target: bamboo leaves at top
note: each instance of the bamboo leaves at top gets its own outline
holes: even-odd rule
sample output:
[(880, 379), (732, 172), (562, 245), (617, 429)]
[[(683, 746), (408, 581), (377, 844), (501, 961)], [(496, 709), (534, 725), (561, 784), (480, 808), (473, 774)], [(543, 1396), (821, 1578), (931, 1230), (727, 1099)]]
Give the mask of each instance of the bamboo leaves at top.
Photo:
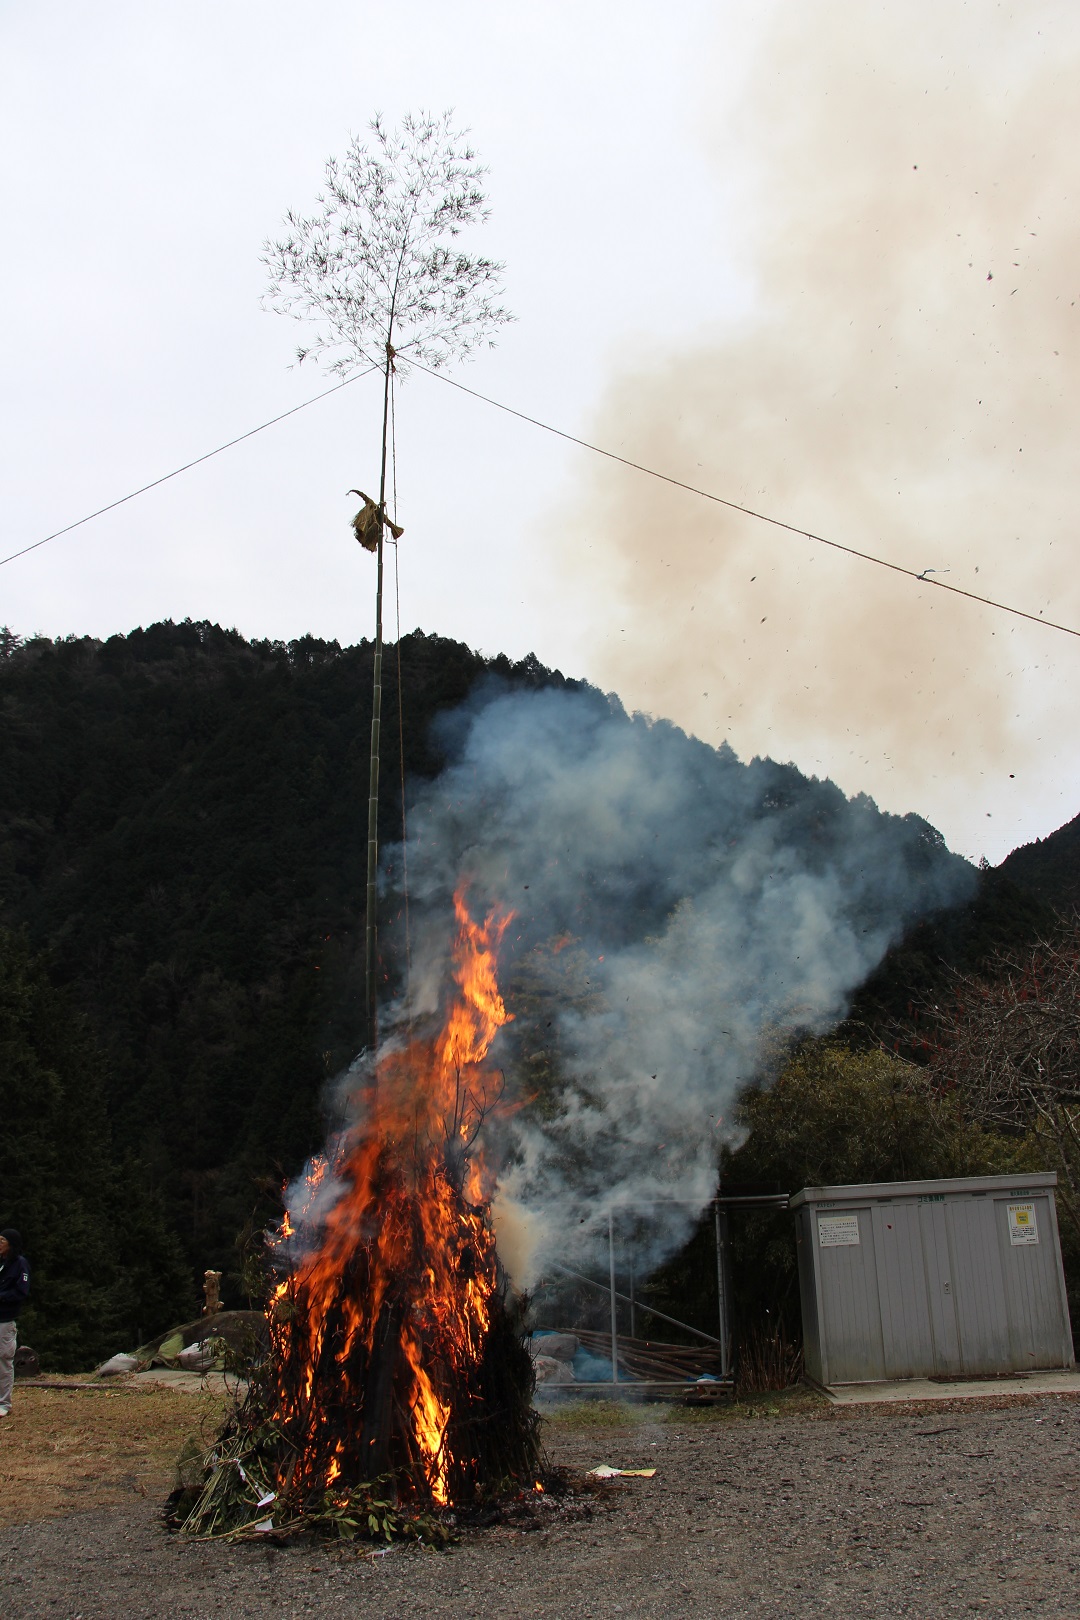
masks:
[(288, 212), (284, 237), (264, 243), (263, 261), (270, 275), (263, 307), (313, 323), (315, 336), (296, 351), (299, 360), (314, 356), (343, 378), (362, 365), (385, 367), (388, 343), (403, 360), (414, 358), (435, 369), (493, 343), (498, 328), (513, 317), (499, 302), (502, 264), (467, 251), (457, 238), (489, 216), (482, 184), (486, 172), (463, 131), (454, 129), (450, 112), (439, 117), (406, 115), (398, 129), (388, 130), (379, 116), (372, 121), (370, 143), (353, 138), (344, 157), (327, 161), (324, 186), (311, 217)]

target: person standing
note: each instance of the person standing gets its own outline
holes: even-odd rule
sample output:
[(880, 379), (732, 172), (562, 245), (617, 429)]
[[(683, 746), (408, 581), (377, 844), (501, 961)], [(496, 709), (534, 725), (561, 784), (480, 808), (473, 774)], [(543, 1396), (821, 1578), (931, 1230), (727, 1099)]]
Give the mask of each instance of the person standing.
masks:
[(21, 1251), (21, 1236), (14, 1228), (0, 1230), (0, 1418), (10, 1414), (14, 1371), (13, 1366), (17, 1339), (16, 1332), (16, 1319), (29, 1294), (29, 1266)]

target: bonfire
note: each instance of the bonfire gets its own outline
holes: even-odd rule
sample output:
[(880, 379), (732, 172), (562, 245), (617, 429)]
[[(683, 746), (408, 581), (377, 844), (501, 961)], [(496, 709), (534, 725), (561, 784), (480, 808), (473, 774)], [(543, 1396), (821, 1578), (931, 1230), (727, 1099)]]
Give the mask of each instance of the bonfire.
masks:
[(502, 1076), (486, 1063), (493, 1038), (510, 1017), (498, 988), (495, 957), (511, 916), (494, 912), (477, 924), (461, 891), (455, 896), (456, 934), (448, 1009), (438, 1032), (389, 1042), (350, 1101), (351, 1128), (313, 1165), (272, 1243), (276, 1272), (267, 1309), (270, 1351), (247, 1394), (204, 1458), (185, 1504), (184, 1528), (202, 1534), (260, 1533), (324, 1521), (384, 1535), (430, 1528), (443, 1510), (535, 1488), (539, 1465), (538, 1419), (532, 1408), (533, 1370), (498, 1261), (491, 1215), (495, 1171), (485, 1157), (482, 1126), (505, 1105)]

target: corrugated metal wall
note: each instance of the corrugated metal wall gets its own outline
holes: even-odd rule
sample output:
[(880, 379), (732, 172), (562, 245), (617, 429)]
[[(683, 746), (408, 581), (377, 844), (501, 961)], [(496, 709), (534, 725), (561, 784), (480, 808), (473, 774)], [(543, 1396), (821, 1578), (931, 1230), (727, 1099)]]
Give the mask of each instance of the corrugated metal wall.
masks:
[(968, 1376), (1073, 1366), (1072, 1347), (1053, 1195), (1056, 1176), (1047, 1172), (1018, 1183), (1002, 1177), (858, 1187), (806, 1189), (791, 1201), (797, 1217), (806, 1370), (822, 1384), (934, 1376)]

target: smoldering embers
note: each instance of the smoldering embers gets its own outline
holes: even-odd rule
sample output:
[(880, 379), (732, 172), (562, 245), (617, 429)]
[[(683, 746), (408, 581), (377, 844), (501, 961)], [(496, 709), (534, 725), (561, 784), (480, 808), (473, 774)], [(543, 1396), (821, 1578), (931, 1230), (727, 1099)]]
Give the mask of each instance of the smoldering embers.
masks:
[[(842, 1018), (852, 994), (909, 921), (969, 894), (976, 874), (920, 817), (885, 815), (864, 795), (848, 800), (835, 785), (765, 759), (743, 764), (726, 745), (716, 751), (669, 724), (626, 714), (616, 701), (588, 688), (508, 691), (487, 685), (442, 724), (447, 768), (417, 793), (410, 815), (409, 880), (413, 934), (413, 1011), (435, 1011), (445, 960), (454, 885), (466, 874), (474, 915), (495, 904), (513, 906), (517, 916), (505, 939), (502, 977), (517, 1019), (500, 1037), (508, 1079), (535, 1103), (492, 1129), (503, 1133), (499, 1210), (507, 1262), (523, 1284), (552, 1256), (586, 1258), (606, 1231), (608, 1207), (677, 1198), (690, 1208), (656, 1220), (654, 1262), (676, 1246), (714, 1190), (718, 1148), (732, 1134), (731, 1105), (741, 1084), (762, 1073), (787, 1032), (823, 1032)], [(400, 872), (400, 852), (390, 852), (388, 883)]]

